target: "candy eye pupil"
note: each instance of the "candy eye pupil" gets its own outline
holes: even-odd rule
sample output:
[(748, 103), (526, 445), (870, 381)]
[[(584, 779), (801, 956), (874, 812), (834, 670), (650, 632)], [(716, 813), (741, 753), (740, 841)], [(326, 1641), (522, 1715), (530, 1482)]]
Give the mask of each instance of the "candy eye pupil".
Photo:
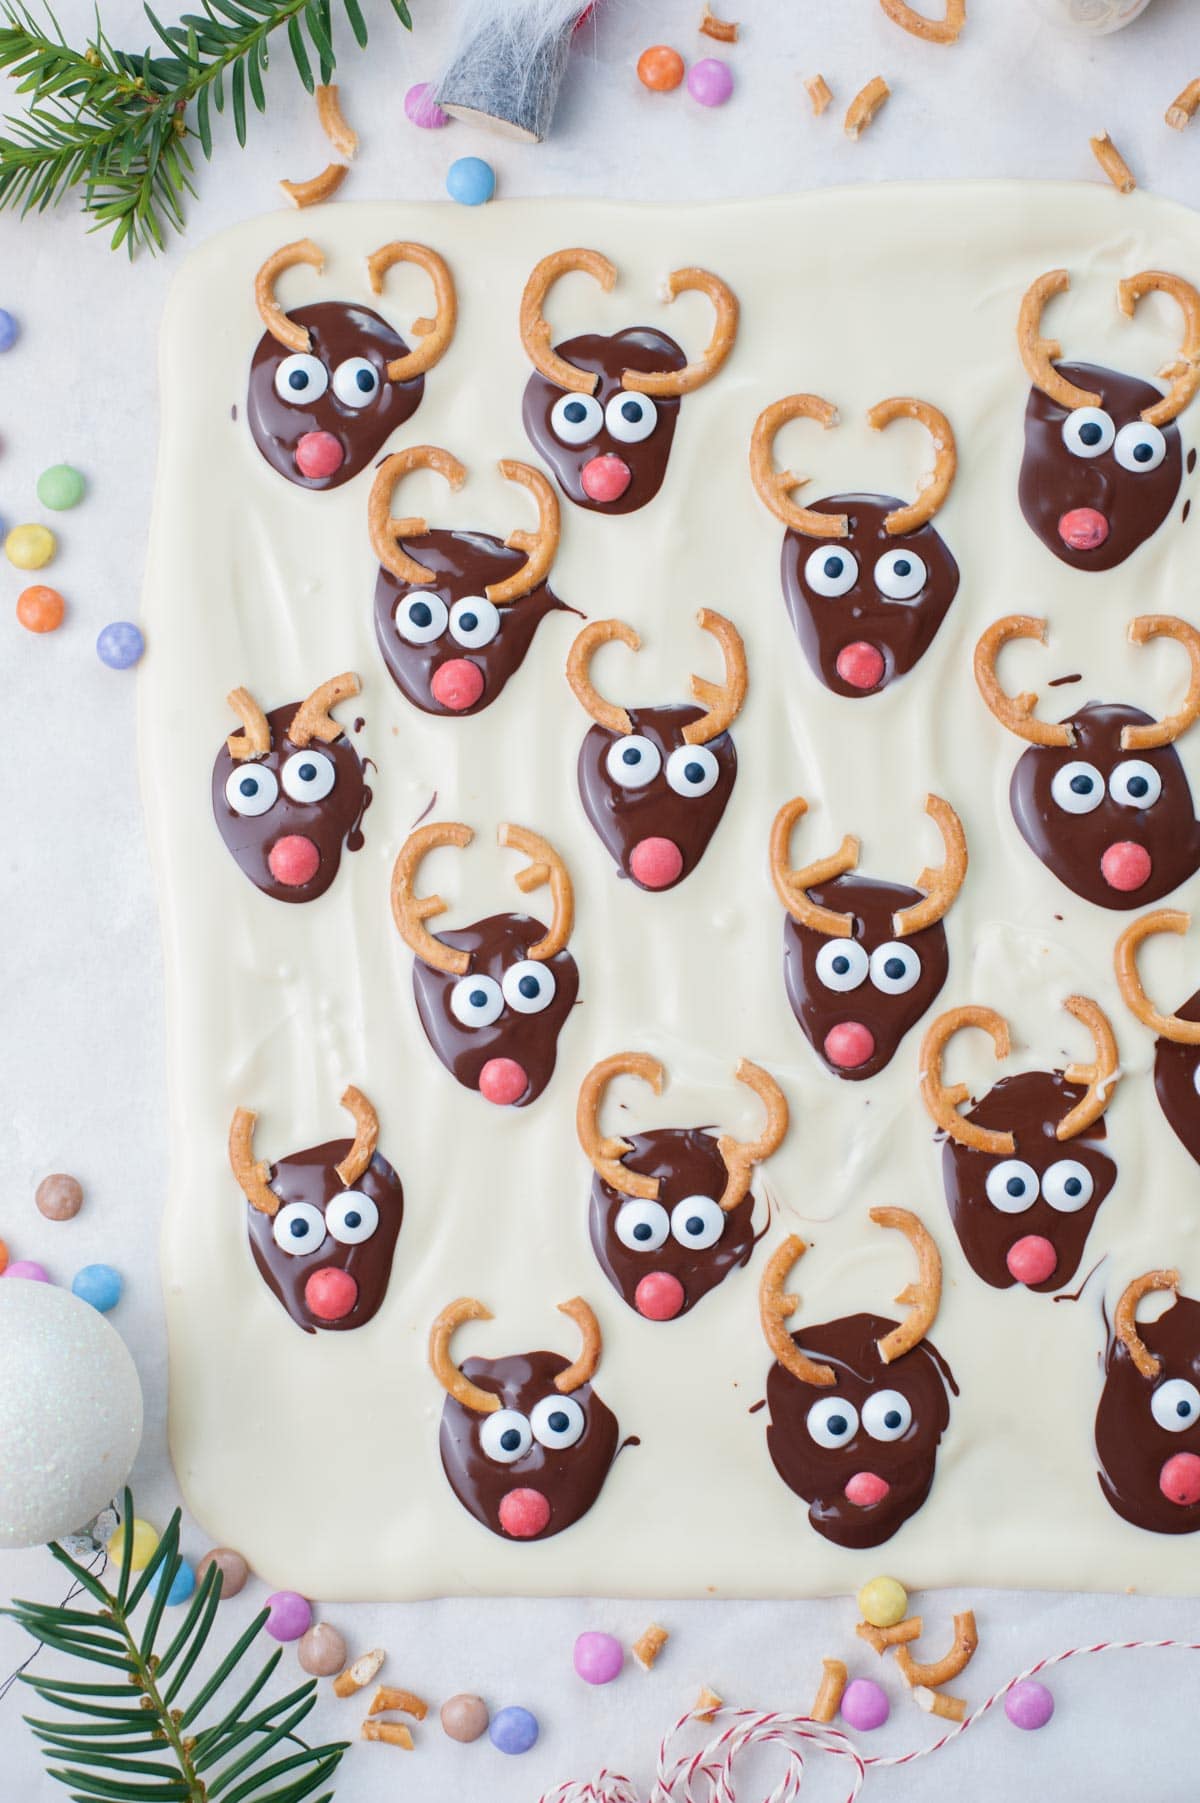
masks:
[(1140, 798), (1148, 792), (1149, 784), (1146, 778), (1141, 776), (1135, 776), (1128, 781), (1127, 787), (1130, 795)]
[(537, 978), (533, 976), (526, 976), (521, 978), (518, 984), (519, 993), (527, 999), (535, 999), (540, 992), (540, 984)]
[(317, 775), (317, 767), (309, 761), (300, 766), (298, 774), (301, 780), (307, 783), (314, 781)]
[(833, 581), (842, 575), (844, 567), (843, 560), (837, 556), (829, 556), (823, 566), (824, 574)]
[(474, 631), (478, 625), (478, 617), (473, 613), (468, 612), (460, 615), (460, 624), (463, 629), (468, 632)]
[(653, 1229), (648, 1223), (643, 1222), (636, 1224), (633, 1230), (633, 1237), (638, 1240), (644, 1242), (653, 1237)]
[(1080, 438), (1083, 443), (1090, 446), (1099, 443), (1102, 437), (1102, 430), (1099, 424), (1093, 421), (1083, 424), (1080, 429)]
[(632, 400), (627, 400), (622, 404), (620, 411), (622, 418), (632, 423), (639, 423), (642, 417), (642, 409), (639, 402)]
[(890, 979), (897, 981), (905, 975), (905, 967), (903, 961), (898, 958), (890, 958), (885, 963), (884, 967), (885, 973)]
[(1176, 1412), (1179, 1417), (1186, 1420), (1192, 1413), (1192, 1408), (1190, 1403), (1185, 1400), (1181, 1400), (1176, 1406)]
[(570, 1425), (570, 1420), (566, 1413), (561, 1411), (554, 1411), (548, 1418), (548, 1426), (554, 1433), (561, 1434), (566, 1432)]
[(1083, 1186), (1081, 1180), (1073, 1176), (1065, 1182), (1064, 1187), (1066, 1194), (1071, 1197), (1077, 1197), (1082, 1191)]
[(259, 786), (256, 778), (247, 776), (243, 778), (239, 784), (239, 793), (248, 798), (252, 798), (257, 795)]
[(1012, 1177), (1007, 1181), (1006, 1186), (1007, 1193), (1015, 1198), (1022, 1196), (1025, 1192), (1025, 1183), (1023, 1179), (1019, 1177)]
[(893, 1409), (886, 1412), (884, 1419), (884, 1425), (890, 1430), (895, 1430), (900, 1427), (902, 1420), (902, 1416), (898, 1410)]
[(832, 961), (832, 968), (835, 974), (840, 975), (844, 975), (848, 973), (850, 969), (850, 963), (848, 958), (844, 955), (838, 955)]
[(301, 1239), (307, 1237), (309, 1230), (308, 1224), (304, 1220), (296, 1219), (290, 1225), (290, 1231), (293, 1237), (297, 1239)]
[(581, 424), (587, 416), (584, 404), (580, 401), (573, 401), (568, 403), (564, 410), (564, 417), (570, 424)]
[(622, 754), (622, 762), (628, 766), (636, 765), (640, 760), (640, 753), (635, 747), (629, 747)]
[(704, 780), (705, 772), (703, 766), (695, 762), (685, 765), (685, 775), (688, 781), (694, 784), (698, 784)]
[(517, 1429), (511, 1428), (503, 1433), (500, 1438), (500, 1445), (505, 1452), (514, 1452), (519, 1449), (521, 1442), (521, 1435)]
[(426, 602), (417, 602), (410, 608), (410, 618), (413, 624), (419, 628), (424, 628), (430, 625), (432, 620), (432, 611)]
[(306, 372), (296, 368), (288, 376), (288, 385), (294, 390), (299, 391), (308, 386), (309, 379)]
[(475, 990), (470, 993), (469, 999), (473, 1007), (482, 1009), (486, 1004), (488, 999), (486, 993), (481, 990)]
[(344, 1218), (346, 1226), (354, 1230), (362, 1224), (362, 1217), (360, 1213), (352, 1210), (347, 1212)]
[(1092, 778), (1085, 774), (1078, 774), (1071, 778), (1069, 786), (1074, 793), (1081, 795), (1087, 795), (1091, 794), (1094, 786)]
[(361, 368), (356, 374), (355, 379), (356, 385), (361, 392), (368, 393), (372, 391), (375, 385), (375, 377), (372, 371)]
[(895, 573), (899, 576), (906, 577), (912, 573), (912, 566), (909, 560), (901, 558), (896, 560), (894, 567)]
[(700, 1236), (704, 1231), (705, 1223), (701, 1217), (697, 1216), (691, 1216), (686, 1223), (686, 1231), (694, 1236)]
[(1143, 441), (1137, 444), (1133, 451), (1134, 460), (1143, 463), (1151, 460), (1153, 456), (1153, 446)]
[(834, 1415), (828, 1418), (827, 1427), (829, 1432), (834, 1435), (844, 1435), (848, 1429), (848, 1422), (845, 1416), (839, 1415)]

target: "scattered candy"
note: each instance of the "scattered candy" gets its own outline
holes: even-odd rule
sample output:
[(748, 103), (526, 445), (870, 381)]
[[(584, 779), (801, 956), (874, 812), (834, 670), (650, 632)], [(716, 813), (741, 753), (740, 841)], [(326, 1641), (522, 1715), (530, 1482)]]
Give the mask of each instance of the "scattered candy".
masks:
[(42, 505), (54, 511), (68, 510), (78, 505), (84, 496), (86, 486), (84, 476), (71, 465), (65, 463), (52, 466), (44, 471), (38, 479), (36, 487), (37, 496)]
[[(150, 1523), (135, 1517), (132, 1524), (132, 1546), (131, 1569), (140, 1571), (148, 1564), (159, 1543), (159, 1533)], [(126, 1526), (122, 1522), (109, 1539), (107, 1550), (109, 1558), (119, 1568), (124, 1558)]]
[(334, 1676), (342, 1670), (346, 1663), (347, 1649), (343, 1636), (330, 1624), (320, 1623), (310, 1626), (300, 1639), (297, 1654), (300, 1667), (312, 1676), (321, 1677)]
[(1049, 1722), (1054, 1712), (1054, 1699), (1049, 1689), (1035, 1680), (1023, 1680), (1013, 1686), (1004, 1698), (1004, 1710), (1009, 1721), (1017, 1728), (1028, 1731), (1038, 1730)]
[(881, 1576), (871, 1580), (860, 1589), (857, 1598), (859, 1610), (865, 1621), (878, 1628), (889, 1628), (904, 1620), (908, 1607), (908, 1596), (904, 1587), (896, 1578)]
[(142, 633), (136, 625), (130, 622), (120, 621), (111, 623), (101, 630), (96, 642), (96, 650), (101, 661), (110, 668), (121, 670), (129, 668), (136, 664), (143, 655), (145, 647)]
[(682, 56), (670, 46), (656, 45), (645, 50), (638, 59), (636, 70), (639, 81), (649, 90), (662, 92), (676, 90), (684, 79), (685, 65)]
[(531, 1749), (538, 1739), (539, 1727), (536, 1717), (532, 1713), (520, 1706), (508, 1706), (498, 1711), (490, 1723), (489, 1734), (492, 1743), (500, 1752), (511, 1755), (523, 1754)]
[(495, 173), (490, 164), (478, 157), (462, 157), (452, 163), (447, 174), (446, 189), (451, 198), (460, 204), (474, 206), (485, 204), (493, 198), (496, 185)]
[(35, 1203), (40, 1213), (48, 1220), (61, 1221), (72, 1219), (79, 1213), (84, 1199), (82, 1186), (74, 1177), (64, 1173), (52, 1173), (42, 1180), (35, 1193)]
[(187, 1561), (182, 1560), (166, 1593), (166, 1604), (173, 1607), (182, 1604), (192, 1596), (196, 1586), (196, 1574)]
[(10, 1278), (21, 1278), (31, 1281), (42, 1283), (50, 1282), (48, 1273), (40, 1263), (30, 1260), (17, 1260), (7, 1265), (6, 1276)]
[(577, 1675), (591, 1685), (603, 1685), (611, 1682), (620, 1674), (624, 1661), (624, 1651), (620, 1642), (609, 1633), (590, 1631), (579, 1635), (574, 1643), (573, 1662)]
[(53, 533), (43, 525), (35, 523), (14, 526), (8, 533), (4, 544), (5, 554), (15, 567), (26, 570), (40, 569), (51, 561), (57, 549), (57, 542)]
[(282, 1642), (300, 1639), (312, 1625), (312, 1608), (308, 1601), (298, 1593), (286, 1590), (274, 1593), (267, 1598), (268, 1619), (265, 1625), (266, 1631), (274, 1638)]
[(247, 1562), (241, 1554), (231, 1549), (222, 1547), (213, 1549), (202, 1558), (197, 1567), (197, 1577), (202, 1583), (211, 1565), (216, 1565), (222, 1573), (221, 1602), (240, 1593), (249, 1577), (249, 1568)]
[(17, 600), (16, 611), (18, 622), (29, 631), (39, 634), (53, 632), (61, 625), (66, 605), (60, 592), (46, 585), (33, 585), (21, 592)]
[(83, 1267), (76, 1275), (72, 1283), (72, 1293), (104, 1314), (110, 1311), (120, 1302), (123, 1288), (123, 1281), (119, 1273), (110, 1265), (99, 1263)]
[(728, 101), (733, 91), (733, 75), (728, 65), (716, 58), (705, 58), (694, 64), (688, 73), (687, 80), (688, 91), (692, 98), (705, 107), (714, 107), (722, 105)]
[(447, 1736), (456, 1742), (467, 1743), (476, 1741), (487, 1731), (489, 1724), (489, 1714), (486, 1704), (477, 1696), (467, 1693), (460, 1693), (447, 1700), (442, 1706), (440, 1712), (441, 1725)]
[(872, 1680), (856, 1678), (848, 1684), (841, 1698), (840, 1713), (847, 1725), (860, 1732), (874, 1731), (886, 1723), (890, 1713), (888, 1698), (882, 1688)]
[(13, 315), (4, 309), (0, 307), (0, 353), (10, 350), (15, 343), (19, 334), (18, 324)]
[(434, 83), (422, 82), (409, 87), (404, 98), (404, 111), (410, 122), (421, 129), (440, 129), (451, 123), (451, 117), (434, 101)]

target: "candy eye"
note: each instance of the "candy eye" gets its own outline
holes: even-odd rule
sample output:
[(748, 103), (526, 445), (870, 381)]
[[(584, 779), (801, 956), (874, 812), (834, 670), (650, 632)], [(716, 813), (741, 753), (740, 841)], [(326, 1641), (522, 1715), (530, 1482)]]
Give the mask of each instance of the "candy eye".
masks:
[(459, 980), (451, 991), (450, 1000), (451, 1011), (460, 1024), (469, 1029), (483, 1028), (494, 1023), (503, 1012), (504, 1000), (500, 986), (489, 976), (468, 976)]
[(807, 1424), (809, 1435), (821, 1447), (832, 1450), (842, 1447), (851, 1441), (858, 1429), (858, 1415), (853, 1405), (833, 1398), (824, 1398), (814, 1404), (808, 1411)]
[(595, 397), (572, 393), (561, 396), (552, 409), (550, 420), (551, 429), (560, 442), (572, 446), (582, 445), (597, 437), (603, 427), (604, 415)]
[(365, 358), (357, 357), (346, 360), (337, 366), (333, 378), (333, 389), (336, 396), (343, 404), (353, 408), (360, 408), (370, 403), (378, 394), (380, 387), (380, 377), (374, 365)]
[(329, 380), (327, 368), (318, 358), (310, 354), (292, 354), (283, 359), (276, 370), (274, 380), (275, 391), (280, 399), (289, 404), (298, 405), (313, 403), (325, 393)]
[(1072, 411), (1062, 424), (1062, 437), (1067, 450), (1074, 456), (1087, 459), (1098, 457), (1112, 447), (1116, 436), (1114, 422), (1106, 412), (1098, 408), (1084, 407)]
[(837, 992), (848, 992), (860, 986), (867, 976), (870, 968), (870, 961), (864, 946), (849, 938), (824, 941), (816, 954), (815, 969), (818, 978), (824, 987)]
[(324, 1242), (326, 1235), (326, 1221), (320, 1209), (308, 1203), (296, 1203), (283, 1206), (275, 1216), (272, 1225), (273, 1236), (278, 1248), (292, 1256), (301, 1256), (315, 1252)]
[(278, 783), (274, 772), (266, 766), (248, 764), (236, 766), (226, 780), (225, 794), (228, 804), (237, 814), (247, 817), (261, 816), (270, 810), (278, 797)]
[(912, 1421), (912, 1410), (908, 1399), (896, 1389), (873, 1393), (864, 1401), (862, 1412), (862, 1425), (870, 1436), (877, 1441), (888, 1442), (898, 1440), (908, 1431)]
[(686, 1198), (675, 1205), (671, 1212), (671, 1234), (679, 1244), (694, 1250), (705, 1250), (715, 1245), (722, 1235), (725, 1223), (725, 1215), (717, 1202), (710, 1197), (697, 1195)]
[(605, 410), (605, 421), (609, 434), (619, 442), (636, 443), (645, 440), (654, 430), (657, 423), (657, 408), (648, 396), (622, 391), (610, 399)]
[(564, 1450), (576, 1444), (583, 1435), (586, 1419), (582, 1407), (571, 1396), (555, 1396), (542, 1398), (531, 1411), (530, 1422), (534, 1436), (541, 1445), (552, 1450)]
[(1051, 794), (1058, 807), (1068, 814), (1081, 815), (1089, 813), (1099, 806), (1104, 796), (1104, 781), (1098, 769), (1088, 762), (1072, 761), (1059, 768), (1052, 779)]
[(480, 1444), (485, 1455), (494, 1462), (501, 1464), (513, 1464), (528, 1452), (532, 1444), (531, 1425), (524, 1415), (514, 1410), (501, 1408), (487, 1415), (480, 1430)]
[(500, 631), (501, 620), (499, 610), (484, 597), (467, 597), (456, 602), (450, 612), (450, 630), (453, 637), (459, 644), (469, 649), (479, 649), (492, 642)]
[(910, 551), (893, 550), (877, 560), (874, 570), (875, 584), (882, 595), (891, 600), (910, 601), (920, 593), (927, 581), (927, 568), (922, 558)]
[(619, 738), (608, 750), (605, 762), (608, 776), (621, 787), (640, 788), (652, 781), (659, 773), (662, 763), (660, 751), (650, 740), (640, 735), (635, 734)]
[(716, 757), (707, 746), (685, 746), (677, 747), (669, 756), (666, 768), (667, 781), (672, 790), (681, 796), (697, 798), (707, 794), (715, 787), (719, 776), (719, 765)]
[(664, 1244), (670, 1230), (670, 1222), (665, 1207), (654, 1201), (632, 1199), (622, 1204), (617, 1213), (614, 1229), (622, 1245), (633, 1252), (655, 1252)]
[(556, 983), (553, 973), (545, 964), (532, 960), (522, 960), (506, 968), (502, 978), (503, 997), (515, 1011), (525, 1014), (536, 1014), (548, 1007), (556, 994)]
[(1200, 1391), (1188, 1380), (1176, 1378), (1160, 1384), (1151, 1394), (1151, 1412), (1159, 1426), (1173, 1433), (1181, 1432), (1193, 1426), (1200, 1417)]
[(408, 595), (396, 610), (395, 623), (402, 637), (411, 643), (419, 645), (432, 642), (445, 632), (449, 617), (445, 602), (437, 595), (423, 595), (418, 593)]
[(1054, 1163), (1043, 1174), (1041, 1185), (1042, 1193), (1047, 1203), (1059, 1212), (1072, 1214), (1083, 1208), (1091, 1201), (1094, 1189), (1093, 1177), (1085, 1165), (1075, 1160), (1062, 1160)]
[(1016, 1214), (1026, 1211), (1037, 1199), (1039, 1187), (1037, 1174), (1030, 1165), (1021, 1160), (1009, 1159), (1000, 1162), (992, 1167), (986, 1179), (986, 1194), (994, 1207), (1006, 1214)]
[(315, 803), (327, 797), (335, 786), (336, 772), (333, 761), (325, 754), (311, 750), (306, 750), (290, 756), (283, 764), (281, 773), (282, 787), (289, 798), (300, 803)]
[(906, 993), (914, 987), (921, 976), (922, 968), (920, 957), (913, 948), (899, 941), (883, 943), (873, 951), (870, 958), (870, 974), (873, 985), (884, 994), (897, 995)]
[(1156, 768), (1144, 759), (1125, 760), (1117, 766), (1110, 777), (1108, 786), (1110, 795), (1120, 805), (1133, 808), (1146, 809), (1152, 807), (1160, 798), (1162, 790), (1161, 776)]
[(825, 545), (817, 548), (808, 557), (804, 570), (805, 583), (817, 594), (827, 598), (838, 598), (849, 592), (854, 586), (858, 577), (858, 561), (850, 551)]
[(328, 1230), (338, 1242), (347, 1245), (359, 1244), (371, 1238), (378, 1226), (378, 1210), (374, 1201), (360, 1191), (347, 1190), (335, 1197), (326, 1208), (325, 1219)]
[(1146, 473), (1160, 467), (1166, 455), (1167, 445), (1164, 433), (1154, 425), (1141, 420), (1125, 425), (1116, 435), (1114, 453), (1117, 463), (1123, 468), (1135, 473)]

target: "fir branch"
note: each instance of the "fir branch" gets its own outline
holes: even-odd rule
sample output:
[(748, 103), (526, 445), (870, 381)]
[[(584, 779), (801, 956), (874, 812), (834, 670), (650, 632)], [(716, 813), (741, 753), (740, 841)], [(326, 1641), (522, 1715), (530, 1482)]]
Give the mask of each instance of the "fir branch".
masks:
[[(97, 14), (91, 38), (81, 50), (69, 44), (48, 5), (42, 23), (22, 0), (0, 0), (0, 71), (8, 71), (29, 110), (6, 118), (0, 140), (0, 210), (45, 211), (74, 191), (94, 229), (110, 229), (112, 247), (162, 249), (169, 231), (183, 231), (185, 196), (194, 193), (189, 139), (198, 144), (206, 161), (213, 153), (214, 117), (229, 114), (237, 141), (245, 146), (251, 109), (264, 113), (272, 39), (286, 42), (297, 74), (308, 92), (332, 77), (336, 64), (334, 9), (338, 7), (357, 46), (365, 47), (368, 33), (359, 0), (200, 0), (202, 11), (185, 14), (177, 25), (164, 24), (148, 3), (144, 8), (153, 43), (138, 55), (113, 48)], [(408, 0), (389, 0), (397, 20), (411, 29)]]

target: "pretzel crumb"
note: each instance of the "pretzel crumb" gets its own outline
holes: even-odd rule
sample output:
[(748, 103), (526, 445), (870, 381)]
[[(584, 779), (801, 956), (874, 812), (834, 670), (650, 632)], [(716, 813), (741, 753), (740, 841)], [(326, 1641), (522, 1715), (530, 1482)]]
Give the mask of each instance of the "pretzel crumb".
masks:
[(721, 42), (734, 43), (739, 40), (740, 26), (738, 22), (721, 19), (712, 13), (710, 8), (706, 3), (699, 27), (701, 33)]
[(955, 1722), (961, 1722), (966, 1718), (967, 1706), (963, 1699), (950, 1696), (926, 1686), (917, 1686), (912, 1692), (914, 1700), (922, 1710), (939, 1718)]
[(1200, 107), (1200, 76), (1188, 83), (1168, 108), (1165, 115), (1166, 122), (1172, 129), (1183, 131)]
[(316, 87), (316, 102), (320, 124), (328, 140), (341, 157), (347, 160), (353, 159), (359, 147), (358, 135), (348, 124), (341, 108), (338, 86), (321, 84)]
[(279, 185), (286, 198), (299, 210), (327, 201), (337, 192), (348, 173), (347, 164), (331, 161), (319, 175), (300, 182), (281, 180)]
[(907, 1618), (887, 1628), (880, 1628), (864, 1620), (856, 1624), (856, 1634), (874, 1648), (881, 1657), (894, 1646), (907, 1644), (920, 1637), (923, 1630), (923, 1619), (919, 1616)]
[(851, 102), (844, 119), (844, 130), (847, 136), (856, 140), (873, 121), (890, 96), (891, 91), (883, 76), (876, 76), (863, 87)]
[(372, 1717), (387, 1711), (398, 1711), (411, 1716), (418, 1721), (423, 1721), (428, 1713), (428, 1704), (416, 1694), (404, 1688), (380, 1685), (368, 1708), (368, 1716)]
[(831, 1723), (836, 1716), (847, 1684), (848, 1674), (846, 1665), (838, 1659), (822, 1658), (823, 1676), (809, 1715), (814, 1722)]
[(657, 1624), (651, 1624), (633, 1644), (632, 1649), (633, 1656), (640, 1667), (647, 1672), (651, 1670), (669, 1638), (669, 1632)]
[(341, 1698), (346, 1698), (360, 1691), (374, 1681), (387, 1657), (384, 1648), (376, 1648), (362, 1655), (348, 1666), (334, 1681), (333, 1688), (334, 1694)]
[(1101, 132), (1089, 140), (1092, 151), (1098, 163), (1114, 187), (1122, 194), (1128, 194), (1134, 191), (1137, 185), (1135, 177), (1107, 132)]
[(410, 1730), (402, 1724), (367, 1719), (362, 1725), (361, 1735), (364, 1740), (380, 1742), (409, 1751), (414, 1750), (414, 1742)]
[(724, 1706), (724, 1700), (706, 1684), (701, 1689), (692, 1713), (693, 1719), (707, 1724), (714, 1722), (718, 1710)]
[(820, 116), (826, 111), (834, 98), (833, 93), (822, 73), (818, 73), (806, 79), (805, 84), (811, 103), (814, 116)]

